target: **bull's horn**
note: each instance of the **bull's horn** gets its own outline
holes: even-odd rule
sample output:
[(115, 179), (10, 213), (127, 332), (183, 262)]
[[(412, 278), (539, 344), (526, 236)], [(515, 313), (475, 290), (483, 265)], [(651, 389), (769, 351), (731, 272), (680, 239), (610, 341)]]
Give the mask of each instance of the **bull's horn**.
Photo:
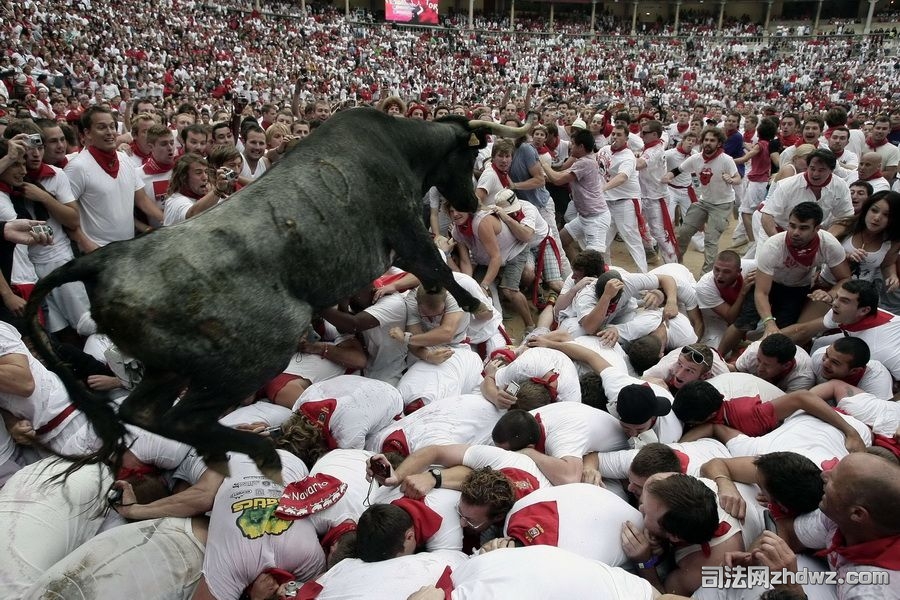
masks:
[(492, 132), (503, 137), (514, 138), (524, 137), (531, 129), (534, 121), (530, 121), (520, 127), (516, 128), (511, 127), (490, 121), (480, 120), (470, 120), (468, 125), (471, 130), (482, 128), (487, 129)]

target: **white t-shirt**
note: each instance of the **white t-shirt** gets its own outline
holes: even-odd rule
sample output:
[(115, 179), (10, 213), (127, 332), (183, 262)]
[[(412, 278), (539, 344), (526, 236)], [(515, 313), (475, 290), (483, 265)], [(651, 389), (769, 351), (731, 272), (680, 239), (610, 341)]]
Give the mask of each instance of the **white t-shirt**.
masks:
[[(728, 441), (725, 445), (733, 456), (754, 456), (780, 451), (789, 451), (804, 455), (824, 470), (848, 454), (843, 433), (813, 416), (800, 412), (785, 420), (778, 428), (760, 437), (751, 437), (741, 434)], [(859, 433), (866, 445), (871, 445), (871, 433), (868, 427), (853, 417), (840, 415)]]
[(120, 165), (117, 176), (114, 180), (99, 166), (89, 151), (85, 148), (67, 164), (64, 171), (69, 178), (73, 195), (79, 201), (81, 225), (83, 232), (98, 245), (103, 246), (113, 241), (132, 239), (134, 235), (134, 193), (143, 187), (143, 183), (136, 175), (135, 170), (131, 167), (126, 154), (117, 151)]
[[(893, 396), (892, 385), (893, 381), (890, 373), (879, 360), (870, 360), (865, 367), (865, 374), (855, 386), (881, 399), (889, 399)], [(816, 383), (822, 383), (828, 380), (823, 376), (822, 364), (827, 348), (821, 348), (812, 354), (811, 359), (812, 367), (816, 377)]]
[(659, 275), (666, 275), (670, 277), (674, 280), (677, 292), (677, 298), (679, 306), (683, 312), (692, 310), (698, 307), (698, 298), (695, 290), (697, 282), (693, 274), (687, 267), (679, 263), (669, 263), (661, 265), (650, 270), (648, 274)]
[(542, 427), (542, 451), (549, 456), (560, 458), (567, 456), (581, 457), (590, 452), (599, 451), (605, 452), (627, 448), (627, 439), (616, 418), (608, 413), (581, 403), (555, 403), (530, 411), (539, 421)]
[(429, 445), (463, 444), (470, 445), (491, 444), (491, 431), (504, 412), (479, 394), (467, 394), (454, 397), (441, 398), (433, 402), (389, 425), (369, 438), (366, 443), (366, 449), (376, 452), (382, 452), (385, 440), (389, 437), (400, 437), (404, 441), (410, 453)]
[(187, 220), (187, 213), (197, 201), (177, 191), (166, 199), (164, 203), (164, 217), (163, 226), (170, 226)]
[(347, 485), (346, 491), (338, 501), (323, 510), (306, 517), (315, 528), (316, 532), (320, 537), (324, 535), (333, 527), (347, 520), (356, 521), (365, 509), (364, 502), (368, 493), (369, 483), (366, 479), (367, 462), (373, 453), (364, 450), (348, 449), (337, 449), (329, 452), (320, 458), (310, 471), (310, 475), (325, 474), (335, 477)]
[[(722, 304), (724, 300), (715, 283), (714, 273), (710, 271), (702, 276), (697, 282), (695, 291), (699, 307), (704, 320), (705, 330), (702, 342), (717, 346), (727, 327), (727, 323), (712, 310)], [(756, 268), (756, 260), (741, 259), (741, 266), (742, 276), (747, 277), (751, 271)]]
[(160, 209), (164, 211), (166, 203), (166, 196), (169, 188), (169, 184), (172, 174), (172, 169), (162, 173), (154, 174), (149, 174), (145, 171), (149, 163), (145, 163), (144, 165), (136, 169), (136, 175), (142, 182), (145, 193), (149, 199), (153, 200)]
[[(803, 349), (798, 346), (794, 358), (795, 366), (775, 384), (786, 392), (811, 389), (815, 384), (815, 379), (809, 354)], [(759, 363), (758, 354), (761, 341), (751, 343), (736, 361), (735, 366), (738, 371), (751, 374), (756, 374)]]
[(318, 600), (347, 600), (363, 598), (367, 600), (396, 600), (410, 596), (424, 586), (434, 585), (448, 567), (454, 571), (466, 564), (468, 557), (461, 552), (440, 551), (421, 553), (397, 557), (392, 559), (368, 563), (356, 558), (348, 558), (343, 560), (312, 582), (308, 582), (301, 588), (300, 595)]
[(668, 185), (660, 182), (667, 171), (666, 164), (665, 147), (663, 143), (659, 143), (650, 148), (644, 147), (640, 157), (648, 164), (645, 168), (639, 171), (639, 179), (642, 197), (651, 199), (668, 198)]
[[(607, 317), (604, 323), (611, 323), (616, 324), (625, 322), (631, 319), (637, 306), (634, 298), (640, 291), (659, 289), (659, 281), (656, 275), (648, 274), (634, 274), (619, 270), (624, 286), (615, 307)], [(584, 330), (580, 326), (580, 321), (593, 310), (598, 301), (595, 285), (588, 285), (578, 292), (570, 307), (559, 313), (560, 329), (564, 328), (575, 336), (585, 334)]]
[(831, 234), (826, 231), (819, 230), (820, 246), (811, 266), (808, 267), (797, 262), (791, 255), (786, 244), (786, 232), (779, 233), (765, 241), (757, 251), (757, 267), (759, 271), (773, 277), (773, 281), (789, 287), (800, 287), (812, 285), (818, 266), (826, 265), (833, 269), (844, 261), (846, 256), (841, 243)]
[[(619, 418), (616, 407), (620, 391), (625, 387), (632, 384), (645, 385), (649, 386), (657, 396), (666, 398), (673, 403), (673, 398), (669, 391), (657, 385), (632, 376), (627, 373), (614, 368), (606, 368), (602, 374), (602, 379), (605, 393), (608, 400), (608, 410), (614, 417)], [(667, 415), (657, 418), (653, 428), (628, 441), (632, 447), (640, 447), (648, 443), (654, 442), (669, 443), (678, 441), (682, 437), (683, 425), (671, 410)]]
[(607, 565), (552, 546), (539, 545), (530, 547), (501, 549), (474, 557), (453, 571), (452, 578), (454, 589), (450, 596), (451, 600), (536, 600), (557, 599), (618, 598), (632, 600), (650, 600), (658, 595), (647, 581), (620, 568)]
[[(36, 264), (45, 264), (60, 261), (67, 261), (73, 258), (70, 240), (60, 222), (50, 213), (46, 221), (52, 228), (54, 232), (52, 245), (47, 246), (36, 244), (28, 246), (28, 255), (31, 261)], [(40, 179), (40, 184), (62, 204), (69, 204), (75, 200), (68, 177), (63, 170), (52, 165), (48, 165), (54, 172), (55, 176)]]
[(581, 396), (580, 384), (577, 371), (572, 360), (562, 352), (547, 348), (529, 348), (508, 365), (498, 369), (495, 378), (498, 389), (504, 389), (512, 382), (520, 383), (532, 377), (543, 377), (550, 371), (554, 371), (560, 375), (557, 381), (557, 402), (581, 402)]
[(610, 491), (598, 486), (582, 483), (574, 483), (540, 489), (517, 501), (510, 511), (504, 524), (504, 535), (513, 537), (526, 546), (541, 545), (554, 546), (614, 567), (623, 565), (628, 562), (621, 545), (621, 532), (624, 524), (629, 520), (639, 528), (643, 527), (643, 518), (640, 512)]
[(679, 167), (682, 172), (696, 173), (700, 182), (699, 197), (705, 203), (715, 205), (733, 203), (734, 199), (734, 187), (724, 181), (723, 174), (727, 174), (733, 177), (739, 173), (732, 157), (722, 152), (710, 161), (706, 161), (702, 152), (690, 156), (683, 161)]
[(837, 402), (837, 407), (870, 427), (874, 433), (891, 438), (900, 428), (900, 403), (881, 399), (871, 394), (865, 392), (852, 396), (848, 396)]
[(467, 345), (452, 346), (453, 353), (448, 359), (436, 366), (425, 361), (417, 361), (409, 368), (397, 386), (406, 405), (421, 398), (426, 404), (444, 398), (477, 392), (482, 381), (481, 371), (483, 366), (480, 356)]
[(461, 313), (462, 316), (450, 344), (460, 344), (465, 339), (467, 330), (469, 325), (470, 315), (461, 309), (453, 296), (449, 292), (445, 292), (445, 305), (444, 312), (440, 315), (436, 317), (421, 317), (415, 293), (408, 293), (405, 299), (407, 312), (407, 326), (419, 324), (424, 332), (430, 331), (440, 326), (442, 320), (445, 315), (453, 313)]
[[(704, 438), (691, 442), (665, 444), (678, 453), (686, 474), (698, 477), (703, 464), (715, 458), (731, 458), (732, 456), (724, 445), (716, 440), (709, 438)], [(632, 462), (639, 451), (637, 448), (612, 452), (599, 453), (599, 471), (603, 478), (626, 479)]]
[[(648, 378), (656, 378), (664, 381), (668, 381), (677, 362), (682, 352), (682, 348), (677, 348), (668, 352), (661, 358), (657, 364), (644, 371), (643, 377)], [(713, 356), (712, 367), (702, 379), (708, 379), (718, 375), (725, 374), (729, 372), (728, 366), (715, 350)]]
[[(887, 368), (895, 380), (900, 380), (900, 346), (897, 342), (900, 337), (900, 317), (894, 316), (889, 322), (867, 329), (851, 332), (852, 336), (861, 339), (866, 342), (870, 350), (871, 358), (880, 362)], [(814, 353), (821, 348), (826, 347), (843, 334), (837, 334), (833, 336), (820, 337), (814, 343), (812, 349)], [(838, 324), (833, 320), (833, 311), (829, 310), (823, 318), (824, 329), (838, 328)]]
[(407, 347), (405, 343), (395, 340), (389, 336), (388, 332), (393, 327), (405, 328), (407, 320), (406, 294), (391, 294), (380, 298), (371, 306), (363, 310), (378, 321), (379, 326), (368, 329), (362, 332), (368, 357), (365, 376), (396, 385), (400, 378), (405, 367), (407, 352)]
[(622, 184), (605, 192), (604, 198), (607, 202), (625, 199), (640, 199), (641, 191), (636, 164), (636, 159), (634, 153), (627, 146), (619, 151), (614, 152), (610, 146), (605, 146), (599, 150), (596, 156), (600, 171), (604, 181), (608, 182), (620, 173), (628, 174), (628, 179)]
[(354, 375), (342, 375), (310, 386), (303, 392), (293, 406), (293, 411), (298, 412), (306, 405), (336, 400), (332, 411), (329, 406), (326, 418), (327, 426), (340, 448), (363, 448), (367, 438), (392, 423), (394, 418), (403, 413), (403, 401), (399, 391), (394, 387), (384, 382)]
[[(445, 550), (454, 551), (461, 551), (463, 544), (463, 531), (457, 509), (461, 493), (454, 490), (440, 488), (431, 490), (424, 498), (425, 505), (441, 517), (441, 522), (436, 532), (424, 542), (424, 546), (429, 552)], [(387, 504), (404, 497), (404, 492), (397, 487), (389, 487), (385, 486), (372, 495), (371, 503)]]
[(457, 283), (486, 306), (492, 309), (492, 318), (482, 321), (477, 320), (470, 314), (466, 335), (470, 344), (477, 344), (486, 341), (498, 333), (503, 321), (503, 312), (494, 305), (492, 300), (472, 277), (463, 273), (454, 272), (453, 276)]
[(808, 201), (817, 203), (823, 209), (824, 217), (821, 225), (822, 229), (828, 229), (835, 219), (854, 215), (853, 211), (848, 183), (839, 177), (832, 176), (830, 183), (821, 189), (818, 200), (810, 190), (805, 171), (780, 181), (773, 194), (766, 201), (762, 213), (771, 215), (779, 227), (786, 230), (791, 210), (800, 203)]
[(749, 373), (731, 372), (719, 375), (706, 380), (712, 385), (728, 400), (738, 398), (758, 395), (762, 401), (770, 401), (784, 395), (784, 391), (773, 384)]
[(523, 471), (533, 477), (537, 482), (539, 488), (548, 487), (552, 485), (529, 456), (515, 452), (507, 451), (496, 446), (470, 446), (466, 451), (463, 460), (464, 465), (474, 470), (486, 467), (502, 471), (509, 469)]
[[(301, 582), (311, 579), (325, 570), (325, 558), (312, 524), (306, 520), (284, 520), (275, 516), (273, 512), (284, 488), (262, 475), (251, 458), (241, 454), (232, 454), (228, 463), (230, 476), (224, 480), (216, 494), (210, 519), (208, 541), (203, 563), (203, 574), (210, 591), (216, 598), (238, 598), (246, 587), (266, 568), (278, 568), (293, 572)], [(286, 451), (278, 450), (282, 465), (282, 475), (285, 482), (299, 481), (308, 475), (308, 470), (300, 459)]]
[(499, 177), (491, 164), (487, 164), (478, 180), (476, 187), (478, 189), (482, 189), (488, 194), (481, 204), (484, 207), (496, 204), (496, 195), (506, 187), (501, 182)]

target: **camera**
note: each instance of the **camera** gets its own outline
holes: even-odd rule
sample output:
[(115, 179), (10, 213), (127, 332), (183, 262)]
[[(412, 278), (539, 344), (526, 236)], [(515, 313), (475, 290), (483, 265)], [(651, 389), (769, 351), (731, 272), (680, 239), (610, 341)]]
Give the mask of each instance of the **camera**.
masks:
[(374, 458), (370, 460), (370, 466), (375, 477), (382, 479), (386, 479), (390, 476), (391, 468), (389, 464), (385, 462), (378, 460), (377, 462)]
[(123, 495), (123, 490), (117, 488), (113, 488), (108, 491), (107, 496), (107, 501), (112, 507), (121, 503)]
[(34, 148), (43, 147), (43, 142), (41, 134), (29, 134), (25, 143), (27, 147)]
[(53, 228), (49, 225), (36, 225), (31, 228), (32, 233), (36, 235), (47, 234), (45, 235), (52, 236), (53, 234)]
[(236, 180), (237, 180), (238, 176), (237, 172), (231, 169), (226, 169), (224, 175), (227, 181), (232, 182)]
[(520, 386), (517, 382), (510, 382), (505, 389), (506, 392), (513, 396), (515, 396), (519, 390)]
[(284, 598), (291, 598), (296, 597), (300, 587), (298, 581), (290, 581), (284, 584), (283, 593)]

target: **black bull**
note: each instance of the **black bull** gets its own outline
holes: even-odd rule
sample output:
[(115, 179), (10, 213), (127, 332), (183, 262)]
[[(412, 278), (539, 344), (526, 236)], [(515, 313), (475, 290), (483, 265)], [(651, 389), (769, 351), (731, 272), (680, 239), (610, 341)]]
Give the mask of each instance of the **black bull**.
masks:
[[(219, 426), (218, 417), (284, 370), (313, 314), (369, 284), (392, 263), (416, 275), (427, 288), (445, 287), (468, 312), (476, 311), (480, 303), (456, 284), (421, 220), (422, 196), (433, 185), (459, 210), (474, 211), (478, 205), (471, 180), (474, 157), (489, 130), (504, 132), (495, 124), (452, 117), (435, 123), (393, 118), (372, 109), (356, 109), (336, 115), (290, 152), (265, 176), (217, 207), (183, 223), (134, 240), (112, 244), (72, 261), (39, 281), (25, 313), (38, 352), (64, 382), (74, 403), (90, 420), (104, 446), (81, 461), (118, 461), (124, 432), (122, 420), (195, 447), (213, 468), (224, 468), (227, 450), (250, 454), (265, 473), (278, 480), (281, 466), (272, 442), (258, 435)], [(105, 400), (88, 390), (56, 355), (37, 320), (37, 309), (52, 288), (71, 281), (84, 281), (91, 299), (93, 319), (122, 351), (143, 363), (144, 377), (117, 410)]]

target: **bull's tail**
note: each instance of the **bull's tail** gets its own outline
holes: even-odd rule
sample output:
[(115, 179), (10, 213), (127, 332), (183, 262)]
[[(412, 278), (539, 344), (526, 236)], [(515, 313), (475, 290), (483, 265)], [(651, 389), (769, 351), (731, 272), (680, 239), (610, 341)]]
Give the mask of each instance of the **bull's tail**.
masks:
[(100, 446), (96, 451), (84, 456), (62, 456), (74, 464), (66, 471), (66, 475), (86, 464), (97, 463), (106, 463), (116, 470), (121, 461), (126, 431), (113, 406), (108, 399), (93, 392), (77, 377), (69, 365), (62, 360), (56, 352), (48, 335), (38, 321), (38, 310), (49, 293), (59, 285), (79, 281), (89, 285), (95, 284), (97, 279), (96, 261), (89, 255), (69, 262), (38, 281), (26, 306), (25, 319), (34, 347), (49, 369), (58, 375), (68, 391), (70, 400), (89, 420), (100, 442)]

